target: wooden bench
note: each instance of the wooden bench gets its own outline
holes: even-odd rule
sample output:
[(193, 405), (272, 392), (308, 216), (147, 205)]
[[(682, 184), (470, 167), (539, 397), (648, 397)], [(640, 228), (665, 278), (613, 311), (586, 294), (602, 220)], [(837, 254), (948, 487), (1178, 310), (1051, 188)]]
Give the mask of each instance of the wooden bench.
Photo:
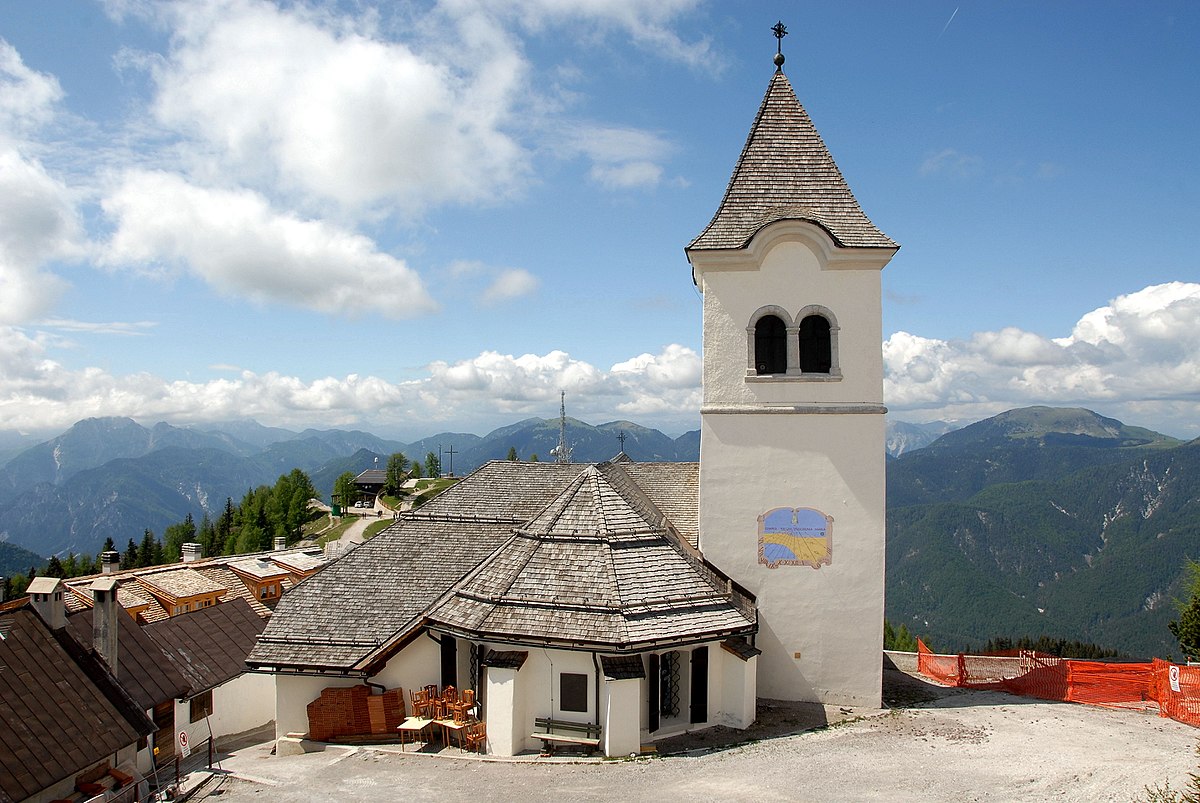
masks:
[(543, 755), (553, 755), (555, 749), (563, 745), (585, 747), (589, 753), (594, 751), (599, 747), (601, 730), (600, 726), (588, 723), (580, 723), (549, 718), (535, 718), (535, 730), (530, 737), (539, 740), (543, 743)]

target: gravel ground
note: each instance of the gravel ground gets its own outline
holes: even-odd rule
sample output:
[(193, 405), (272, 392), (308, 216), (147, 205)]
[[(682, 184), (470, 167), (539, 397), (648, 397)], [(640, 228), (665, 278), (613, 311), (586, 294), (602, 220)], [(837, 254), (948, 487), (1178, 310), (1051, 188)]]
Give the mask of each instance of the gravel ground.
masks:
[(747, 734), (731, 731), (660, 745), (684, 752), (634, 760), (583, 762), (536, 760), (501, 761), (402, 753), (391, 747), (329, 747), (326, 752), (275, 758), (269, 744), (247, 747), (222, 761), (226, 774), (212, 778), (192, 799), (220, 803), (247, 801), (371, 801), (402, 799), (579, 801), (663, 797), (691, 800), (810, 800), (833, 801), (908, 800), (1001, 801), (1026, 800), (1130, 801), (1143, 795), (1146, 785), (1182, 787), (1197, 765), (1195, 729), (1156, 715), (1026, 699), (995, 692), (947, 690), (892, 672), (885, 698), (895, 707), (882, 713), (763, 703), (757, 728)]

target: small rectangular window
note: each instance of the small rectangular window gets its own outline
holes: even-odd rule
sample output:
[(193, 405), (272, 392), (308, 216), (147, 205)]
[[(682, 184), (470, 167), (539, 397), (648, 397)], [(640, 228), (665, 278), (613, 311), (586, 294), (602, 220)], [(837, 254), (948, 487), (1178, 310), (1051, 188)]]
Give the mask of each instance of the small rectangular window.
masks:
[(213, 710), (212, 691), (210, 690), (192, 698), (190, 702), (190, 720), (193, 724), (212, 714)]
[(588, 679), (586, 674), (568, 673), (561, 673), (560, 678), (560, 707), (562, 711), (583, 712), (588, 712), (587, 694), (588, 686)]

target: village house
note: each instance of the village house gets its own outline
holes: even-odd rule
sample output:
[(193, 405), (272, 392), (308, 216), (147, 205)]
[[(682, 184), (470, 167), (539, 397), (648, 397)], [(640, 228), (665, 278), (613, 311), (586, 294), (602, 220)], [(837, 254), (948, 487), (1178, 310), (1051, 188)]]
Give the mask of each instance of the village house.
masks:
[[(310, 712), (327, 719), (333, 702), (382, 692), (423, 705), (415, 690), (428, 686), (475, 691), (489, 751), (503, 756), (567, 741), (622, 756), (664, 737), (717, 724), (746, 728), (755, 718), (756, 696), (874, 707), (880, 705), (884, 564), (884, 412), (882, 400), (881, 271), (899, 247), (865, 216), (783, 72), (779, 53), (774, 74), (716, 215), (685, 251), (703, 298), (703, 397), (699, 464), (634, 463), (624, 455), (597, 465), (492, 462), (285, 595), (247, 662), (274, 675), (280, 751), (310, 731)], [(401, 731), (423, 728), (424, 716), (411, 719)]]
[(36, 578), (29, 587), (29, 596), (0, 606), (0, 799), (40, 802), (72, 797), (78, 792), (90, 796), (134, 782), (138, 749), (155, 730), (141, 703), (135, 701), (95, 652), (81, 645), (68, 632), (62, 583), (57, 578)]

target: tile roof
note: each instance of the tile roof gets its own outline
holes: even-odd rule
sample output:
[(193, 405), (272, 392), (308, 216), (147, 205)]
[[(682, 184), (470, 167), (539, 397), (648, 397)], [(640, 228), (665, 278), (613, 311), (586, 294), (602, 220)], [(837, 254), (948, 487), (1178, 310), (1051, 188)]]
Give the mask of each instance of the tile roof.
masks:
[(317, 555), (294, 551), (288, 553), (272, 555), (274, 562), (294, 573), (305, 573), (312, 572), (324, 566), (328, 562), (323, 554)]
[(145, 626), (148, 635), (170, 659), (190, 686), (189, 697), (215, 687), (247, 671), (245, 659), (266, 625), (266, 620), (256, 614), (244, 600), (236, 599)]
[(222, 604), (236, 599), (243, 599), (259, 617), (265, 618), (271, 616), (271, 609), (262, 602), (233, 571), (223, 564), (195, 564), (194, 571), (219, 584), (228, 591), (218, 599)]
[[(118, 663), (117, 681), (143, 710), (148, 710), (160, 703), (184, 696), (190, 684), (171, 663), (155, 641), (127, 615), (123, 613), (118, 618)], [(67, 617), (67, 629), (72, 638), (84, 649), (92, 648), (93, 641), (93, 609), (89, 608)]]
[(111, 676), (81, 653), (69, 637), (60, 642), (27, 605), (0, 614), (0, 799), (23, 800), (136, 742), (140, 736), (153, 732), (153, 724), (111, 683)]
[(783, 71), (774, 74), (718, 210), (704, 231), (688, 246), (687, 250), (743, 249), (758, 231), (773, 222), (788, 219), (806, 220), (823, 227), (840, 247), (898, 248), (897, 244), (882, 232), (866, 217)]

